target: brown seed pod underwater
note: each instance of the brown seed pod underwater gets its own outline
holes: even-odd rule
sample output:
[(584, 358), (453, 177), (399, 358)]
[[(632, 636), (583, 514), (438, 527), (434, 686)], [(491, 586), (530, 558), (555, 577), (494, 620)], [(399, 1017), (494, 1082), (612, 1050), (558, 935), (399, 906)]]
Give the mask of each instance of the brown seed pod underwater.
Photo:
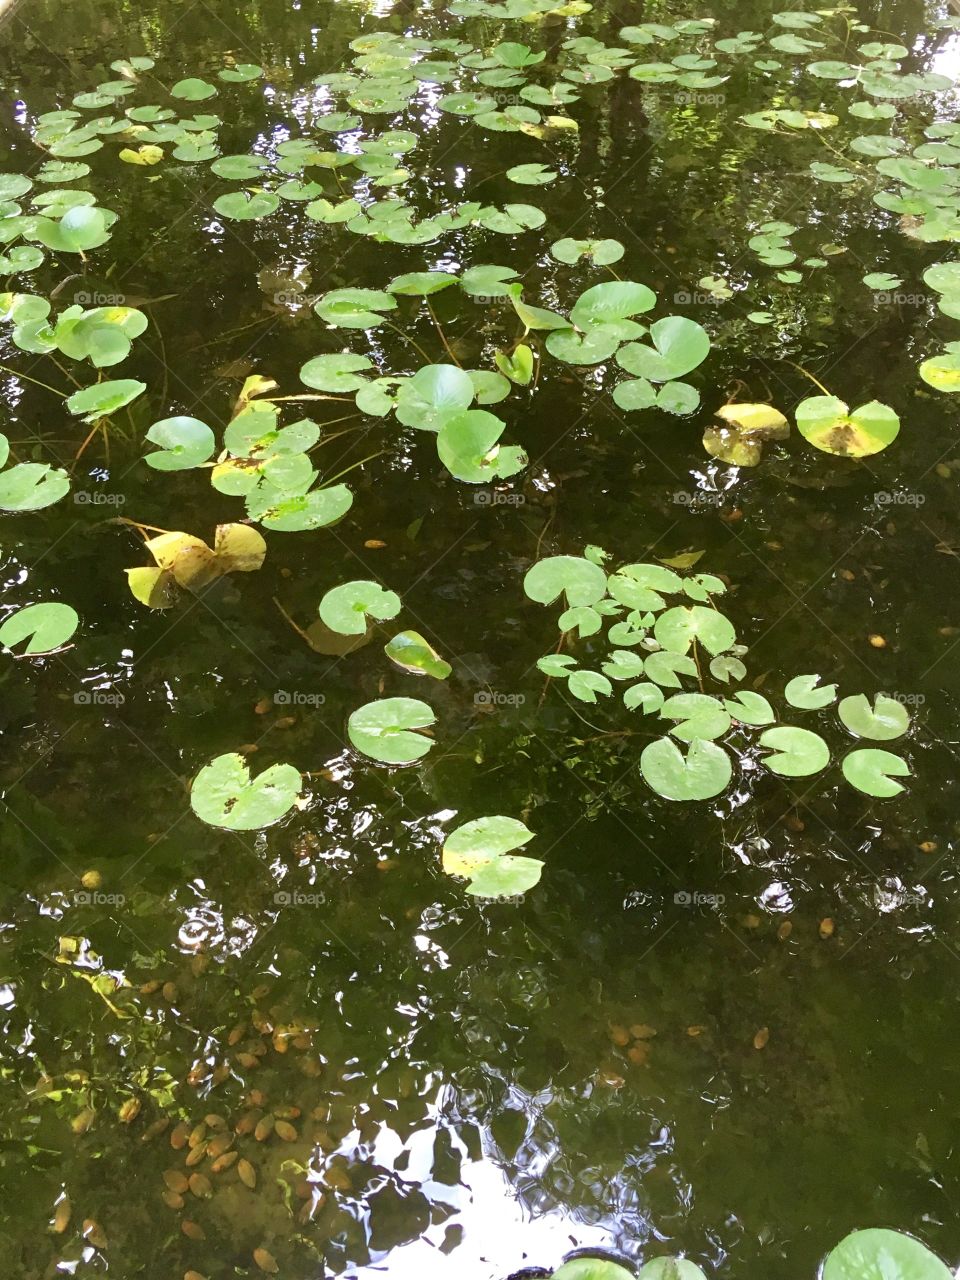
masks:
[(261, 1247), (253, 1250), (253, 1259), (261, 1271), (270, 1274), (276, 1274), (280, 1271), (276, 1260), (272, 1254), (264, 1248)]
[(266, 1140), (273, 1131), (276, 1121), (272, 1115), (265, 1115), (258, 1123), (254, 1131), (255, 1139), (259, 1142)]
[(297, 1140), (299, 1136), (298, 1132), (294, 1126), (287, 1121), (283, 1120), (276, 1120), (274, 1128), (276, 1133), (284, 1142), (293, 1142)]
[(189, 1188), (191, 1193), (196, 1197), (202, 1199), (207, 1199), (213, 1196), (213, 1187), (206, 1175), (199, 1173), (192, 1173), (189, 1179)]
[(190, 1126), (185, 1122), (181, 1121), (175, 1126), (170, 1135), (170, 1145), (175, 1149), (181, 1149), (187, 1145), (187, 1141), (191, 1130)]
[(204, 1142), (189, 1150), (185, 1160), (186, 1167), (194, 1167), (201, 1163), (207, 1154), (208, 1143)]
[(162, 1200), (168, 1207), (174, 1210), (179, 1210), (183, 1208), (185, 1203), (183, 1196), (172, 1190), (167, 1189), (162, 1192)]
[(188, 1238), (192, 1240), (199, 1241), (206, 1239), (206, 1233), (200, 1224), (190, 1219), (184, 1219), (181, 1223), (181, 1232)]
[(238, 1175), (242, 1183), (248, 1188), (252, 1190), (257, 1186), (257, 1175), (254, 1167), (246, 1158), (240, 1158), (237, 1165), (237, 1169)]
[(214, 1160), (211, 1166), (211, 1170), (214, 1174), (223, 1172), (230, 1168), (240, 1155), (237, 1151), (228, 1151)]
[(82, 1230), (82, 1236), (88, 1243), (99, 1249), (103, 1249), (107, 1247), (107, 1237), (102, 1227), (94, 1219), (87, 1219), (83, 1221)]
[(244, 1135), (253, 1133), (263, 1116), (263, 1112), (259, 1109), (253, 1109), (244, 1113), (237, 1122), (235, 1126), (235, 1133), (239, 1135)]
[(189, 1184), (188, 1176), (179, 1170), (171, 1169), (164, 1172), (162, 1176), (167, 1187), (171, 1190), (178, 1193), (184, 1193), (188, 1190)]

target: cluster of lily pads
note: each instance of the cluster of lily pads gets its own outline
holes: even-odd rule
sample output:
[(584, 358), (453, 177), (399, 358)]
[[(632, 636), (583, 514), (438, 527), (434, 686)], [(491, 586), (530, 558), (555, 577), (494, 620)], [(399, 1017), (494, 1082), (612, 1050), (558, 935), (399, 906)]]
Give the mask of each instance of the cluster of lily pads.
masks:
[[(939, 1257), (914, 1237), (902, 1232), (884, 1228), (869, 1228), (852, 1232), (827, 1254), (818, 1273), (820, 1280), (950, 1280), (953, 1273)], [(565, 1263), (553, 1273), (552, 1280), (708, 1280), (701, 1267), (685, 1258), (672, 1256), (659, 1257), (646, 1263), (636, 1272), (619, 1263), (596, 1257), (581, 1256)]]
[[(747, 676), (734, 626), (715, 604), (727, 587), (715, 574), (693, 573), (684, 576), (664, 563), (630, 563), (609, 572), (606, 552), (589, 546), (582, 556), (550, 556), (534, 564), (524, 578), (525, 594), (544, 606), (560, 602), (565, 606), (558, 620), (562, 644), (578, 640), (589, 642), (591, 665), (584, 665), (571, 653), (558, 650), (540, 658), (537, 665), (549, 678), (564, 682), (567, 693), (580, 702), (595, 704), (621, 687), (625, 711), (655, 718), (654, 739), (639, 753), (639, 769), (645, 781), (659, 796), (672, 801), (708, 800), (725, 790), (734, 775), (731, 755), (758, 760), (771, 773), (790, 779), (812, 776), (830, 765), (831, 749), (819, 732), (783, 722), (767, 697), (755, 689), (741, 688), (724, 695), (705, 692), (708, 679), (730, 687)], [(871, 704), (863, 693), (841, 699), (837, 709), (841, 724), (854, 738), (871, 742), (889, 742), (906, 734), (911, 720), (902, 702), (880, 693)], [(905, 789), (896, 779), (911, 774), (906, 760), (884, 749), (866, 745), (849, 751), (841, 760), (842, 776), (856, 789), (873, 797), (893, 797)], [(789, 680), (783, 692), (787, 704), (796, 711), (822, 712), (837, 701), (837, 685), (820, 683), (820, 676), (806, 673)], [(686, 680), (696, 681), (698, 691), (671, 693)]]

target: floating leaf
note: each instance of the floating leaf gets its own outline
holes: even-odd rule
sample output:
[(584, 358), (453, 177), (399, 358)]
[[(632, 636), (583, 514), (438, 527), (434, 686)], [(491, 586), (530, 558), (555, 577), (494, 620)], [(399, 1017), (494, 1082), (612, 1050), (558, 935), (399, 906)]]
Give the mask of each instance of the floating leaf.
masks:
[(796, 417), (798, 430), (809, 442), (822, 451), (846, 457), (868, 457), (887, 447), (896, 437), (900, 428), (899, 417), (891, 408), (877, 401), (872, 401), (850, 412), (846, 403), (835, 397), (823, 395), (806, 398), (797, 406)]
[(571, 321), (579, 328), (586, 329), (593, 325), (611, 323), (627, 319), (650, 310), (656, 303), (656, 294), (645, 285), (630, 281), (613, 281), (592, 286), (579, 296), (570, 314)]
[(720, 737), (730, 729), (731, 716), (720, 699), (700, 693), (684, 693), (671, 696), (662, 705), (660, 712), (661, 718), (678, 721), (670, 731), (671, 735), (685, 742), (691, 742), (697, 739), (714, 739)]
[(609, 265), (623, 258), (624, 247), (619, 241), (612, 239), (595, 240), (591, 239), (579, 240), (564, 238), (551, 245), (550, 253), (556, 260), (568, 265), (573, 265), (582, 258), (588, 258), (597, 266)]
[(494, 479), (508, 478), (523, 468), (527, 461), (525, 453), (516, 446), (502, 446), (497, 443), (505, 427), (504, 423), (494, 415), (483, 410), (467, 410), (444, 421), (437, 435), (437, 449), (440, 460), (454, 477), (468, 483), (484, 483)]
[(326, 592), (321, 601), (318, 610), (321, 619), (329, 629), (343, 635), (363, 635), (368, 629), (368, 616), (383, 621), (391, 619), (399, 613), (401, 606), (400, 597), (392, 591), (386, 590), (377, 582), (368, 580), (355, 580), (340, 585)]
[(75, 392), (67, 399), (66, 406), (73, 414), (84, 415), (84, 421), (91, 422), (115, 412), (130, 403), (146, 390), (146, 383), (131, 379), (102, 382)]
[(448, 678), (452, 671), (452, 666), (446, 662), (419, 632), (412, 630), (405, 630), (393, 637), (384, 647), (384, 652), (397, 666), (411, 674), (424, 674), (440, 680)]
[(677, 654), (686, 654), (695, 640), (710, 653), (715, 656), (729, 649), (737, 641), (733, 626), (725, 616), (713, 609), (699, 605), (689, 606), (675, 606), (659, 616), (654, 627), (654, 637), (663, 648)]
[(532, 349), (524, 344), (519, 344), (512, 353), (497, 352), (494, 357), (497, 367), (505, 376), (518, 385), (525, 386), (529, 384), (532, 378), (534, 365)]
[(79, 618), (73, 607), (57, 602), (45, 602), (25, 606), (6, 618), (0, 629), (0, 644), (10, 649), (29, 637), (28, 642), (23, 651), (28, 656), (47, 654), (59, 649), (71, 638), (79, 624)]
[(617, 356), (617, 361), (627, 372), (654, 382), (664, 382), (678, 378), (697, 367), (709, 353), (710, 341), (706, 332), (699, 324), (684, 317), (672, 316), (656, 322), (650, 327), (650, 336), (654, 346), (650, 347), (639, 343), (630, 343), (622, 348)]
[(952, 1272), (938, 1257), (919, 1241), (904, 1233), (878, 1227), (851, 1232), (826, 1256), (821, 1273), (822, 1280), (951, 1280)]
[(865, 794), (880, 798), (889, 798), (901, 793), (905, 788), (892, 778), (910, 776), (910, 768), (902, 758), (885, 750), (865, 748), (853, 751), (844, 758), (841, 765), (844, 776), (851, 785)]
[(356, 376), (358, 372), (372, 367), (372, 362), (367, 356), (346, 352), (320, 355), (306, 362), (300, 369), (300, 379), (307, 386), (319, 391), (337, 393), (345, 393), (356, 390), (365, 385), (365, 378)]
[(406, 764), (421, 758), (434, 746), (433, 740), (415, 731), (435, 724), (435, 714), (429, 705), (419, 700), (403, 697), (393, 697), (370, 702), (354, 711), (348, 719), (348, 737), (355, 748), (375, 760), (390, 764)]
[(213, 203), (214, 210), (223, 217), (237, 221), (252, 221), (268, 216), (278, 209), (280, 201), (278, 196), (270, 192), (254, 192), (238, 191), (219, 196)]
[(762, 726), (775, 723), (776, 716), (770, 702), (762, 695), (752, 690), (739, 690), (731, 697), (724, 700), (724, 705), (730, 716), (741, 723), (753, 726)]
[(466, 877), (469, 882), (466, 892), (481, 897), (511, 897), (520, 895), (537, 884), (541, 876), (543, 861), (524, 856), (515, 856), (512, 851), (525, 845), (535, 835), (523, 823), (515, 819), (499, 815), (476, 819), (459, 827), (448, 836), (443, 847), (442, 866), (448, 874)]
[(607, 588), (607, 575), (599, 566), (584, 558), (564, 555), (545, 558), (533, 565), (525, 574), (523, 585), (526, 596), (540, 604), (551, 604), (563, 594), (569, 606), (587, 606), (595, 604), (605, 596)]
[(652, 1260), (641, 1267), (636, 1280), (707, 1280), (705, 1273), (700, 1267), (686, 1259), (677, 1257), (663, 1257)]
[(382, 323), (384, 318), (382, 313), (390, 311), (397, 307), (397, 300), (392, 294), (378, 290), (355, 288), (344, 288), (327, 292), (314, 307), (316, 314), (328, 323), (337, 327), (371, 329)]
[(891, 740), (903, 735), (909, 727), (910, 719), (908, 712), (901, 702), (880, 693), (876, 697), (872, 709), (866, 695), (860, 694), (847, 697), (841, 700), (838, 707), (839, 718), (846, 728), (857, 737), (883, 741)]
[(70, 486), (69, 474), (64, 470), (53, 468), (47, 464), (31, 463), (21, 463), (0, 474), (0, 511), (35, 511), (54, 504), (68, 493)]
[(567, 1262), (554, 1272), (552, 1280), (633, 1280), (633, 1272), (611, 1261), (590, 1257), (582, 1257)]
[(184, 470), (199, 466), (211, 457), (216, 447), (216, 441), (213, 431), (201, 420), (188, 416), (177, 416), (154, 423), (147, 432), (146, 440), (161, 447), (159, 451), (145, 456), (146, 464), (161, 471), (173, 471)]
[(293, 807), (299, 795), (302, 781), (300, 773), (290, 764), (276, 764), (261, 772), (255, 779), (251, 778), (248, 765), (240, 754), (228, 753), (216, 757), (197, 774), (191, 789), (191, 807), (200, 819), (212, 826), (235, 830), (259, 830), (276, 823)]
[(709, 799), (723, 791), (731, 779), (732, 767), (728, 754), (715, 743), (698, 739), (692, 741), (685, 756), (670, 738), (660, 738), (647, 745), (641, 754), (640, 765), (644, 780), (663, 798), (674, 801), (688, 801)]
[(770, 750), (772, 754), (764, 758), (763, 764), (773, 772), (781, 776), (796, 777), (806, 776), (821, 770), (829, 763), (830, 753), (826, 743), (819, 735), (808, 730), (789, 726), (781, 726), (764, 731), (759, 740), (761, 746)]
[(216, 95), (217, 91), (216, 87), (198, 78), (186, 78), (175, 83), (170, 90), (171, 96), (188, 101), (198, 101), (207, 99)]
[(922, 379), (937, 390), (950, 393), (960, 392), (960, 353), (948, 353), (927, 359), (919, 366), (919, 372)]
[(802, 709), (822, 709), (835, 701), (837, 694), (837, 684), (831, 684), (818, 687), (821, 677), (815, 673), (796, 676), (788, 682), (784, 691), (787, 702), (792, 706)]

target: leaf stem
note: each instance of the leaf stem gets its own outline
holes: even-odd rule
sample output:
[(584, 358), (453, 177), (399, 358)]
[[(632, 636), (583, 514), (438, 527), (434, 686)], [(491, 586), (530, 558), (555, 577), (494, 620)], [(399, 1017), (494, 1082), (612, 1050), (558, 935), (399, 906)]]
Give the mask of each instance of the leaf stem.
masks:
[(34, 378), (27, 374), (18, 371), (4, 364), (0, 364), (0, 371), (6, 372), (16, 377), (30, 382), (56, 394), (62, 398), (67, 399), (67, 393), (60, 391), (46, 383)]

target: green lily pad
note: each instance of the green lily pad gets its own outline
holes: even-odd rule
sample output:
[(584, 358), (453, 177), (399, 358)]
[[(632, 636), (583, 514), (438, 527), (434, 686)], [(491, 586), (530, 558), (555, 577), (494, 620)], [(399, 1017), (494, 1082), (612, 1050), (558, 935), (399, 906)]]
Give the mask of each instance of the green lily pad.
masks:
[(743, 724), (758, 726), (773, 724), (777, 718), (770, 703), (763, 695), (751, 690), (739, 690), (731, 697), (724, 700), (724, 706), (731, 717)]
[(789, 726), (780, 726), (764, 731), (759, 740), (761, 746), (770, 750), (772, 754), (763, 759), (763, 763), (773, 772), (781, 776), (792, 777), (808, 776), (825, 768), (830, 759), (829, 748), (821, 736), (808, 730)]
[(707, 1280), (706, 1274), (700, 1267), (686, 1259), (677, 1257), (661, 1257), (653, 1260), (642, 1266), (638, 1274), (637, 1280)]
[(252, 780), (247, 763), (239, 753), (228, 753), (216, 757), (197, 774), (191, 789), (191, 807), (200, 819), (212, 826), (235, 830), (259, 830), (278, 822), (296, 803), (302, 784), (301, 774), (289, 764), (272, 765)]
[(564, 595), (569, 606), (589, 606), (595, 604), (603, 598), (607, 589), (607, 576), (603, 569), (585, 558), (563, 555), (544, 558), (533, 565), (526, 573), (523, 583), (525, 594), (537, 603), (548, 605)]
[(680, 693), (667, 698), (660, 709), (660, 717), (678, 722), (670, 731), (671, 735), (685, 742), (691, 742), (697, 739), (716, 739), (726, 733), (731, 725), (731, 716), (719, 698), (699, 693)]
[(721, 793), (729, 783), (732, 775), (732, 765), (726, 752), (714, 742), (696, 739), (691, 742), (685, 756), (670, 738), (660, 738), (647, 745), (641, 754), (640, 766), (644, 779), (661, 797), (674, 801), (689, 801), (709, 799)]
[(820, 1280), (951, 1280), (953, 1273), (938, 1257), (918, 1240), (901, 1232), (880, 1228), (871, 1228), (853, 1232), (844, 1238), (825, 1258)]
[(300, 369), (300, 379), (307, 386), (322, 392), (345, 393), (356, 390), (365, 385), (365, 378), (356, 376), (358, 372), (372, 367), (372, 361), (367, 357), (356, 353), (342, 352), (340, 353), (319, 355), (306, 362)]
[(910, 716), (902, 703), (881, 693), (877, 695), (872, 709), (866, 695), (860, 694), (847, 697), (841, 700), (838, 707), (839, 718), (846, 728), (857, 737), (883, 741), (891, 740), (901, 736), (909, 729)]
[(893, 778), (910, 776), (909, 766), (901, 757), (882, 749), (864, 748), (851, 752), (843, 759), (841, 767), (845, 778), (854, 787), (864, 793), (879, 798), (889, 798), (901, 793), (905, 788)]
[(928, 359), (921, 363), (919, 372), (922, 379), (937, 390), (950, 393), (960, 392), (960, 353), (946, 353)]
[(47, 464), (33, 463), (22, 463), (0, 473), (0, 511), (32, 511), (42, 509), (57, 502), (69, 492), (70, 478), (65, 470), (53, 468)]
[(314, 307), (315, 313), (329, 324), (339, 327), (370, 329), (382, 323), (384, 318), (383, 313), (394, 310), (397, 306), (396, 298), (392, 294), (382, 291), (358, 288), (341, 288), (326, 293)]
[(656, 294), (645, 285), (630, 281), (613, 281), (599, 284), (589, 288), (579, 296), (570, 314), (571, 322), (580, 329), (587, 329), (592, 325), (606, 324), (626, 319), (649, 311), (656, 303)]
[(478, 818), (461, 826), (447, 837), (443, 847), (442, 866), (446, 873), (468, 878), (467, 892), (478, 897), (512, 897), (521, 895), (538, 883), (544, 865), (541, 860), (512, 854), (514, 850), (523, 846), (535, 835), (522, 822), (502, 815)]
[(44, 602), (25, 606), (6, 618), (0, 629), (0, 644), (10, 649), (29, 637), (28, 642), (23, 651), (28, 657), (47, 654), (62, 648), (75, 632), (80, 619), (73, 607), (57, 602)]
[(816, 674), (806, 674), (792, 678), (785, 687), (785, 698), (791, 706), (802, 709), (821, 709), (833, 703), (837, 695), (837, 684), (819, 686), (820, 676)]
[(67, 399), (66, 404), (71, 413), (84, 416), (84, 421), (91, 422), (108, 415), (129, 404), (146, 390), (146, 384), (133, 379), (122, 379), (102, 382), (75, 392)]
[(400, 612), (401, 599), (394, 591), (385, 590), (378, 582), (367, 580), (356, 580), (339, 585), (326, 592), (318, 608), (320, 618), (329, 629), (343, 635), (363, 635), (368, 629), (368, 616), (382, 622), (391, 619)]
[(422, 701), (405, 697), (394, 697), (372, 701), (357, 709), (350, 715), (347, 728), (350, 741), (357, 750), (377, 761), (390, 764), (407, 764), (422, 758), (434, 745), (433, 739), (415, 731), (432, 726), (436, 718), (432, 708)]
[(465, 410), (443, 422), (437, 436), (437, 450), (440, 460), (454, 477), (467, 483), (483, 483), (512, 476), (526, 465), (527, 456), (518, 446), (501, 446), (498, 442), (506, 425), (494, 415), (484, 410)]
[(149, 466), (161, 471), (173, 471), (184, 470), (199, 466), (211, 457), (216, 447), (216, 439), (212, 430), (200, 420), (189, 416), (176, 416), (153, 423), (145, 436), (148, 441), (159, 446), (159, 451), (146, 455), (144, 459)]
[(656, 322), (649, 328), (653, 347), (638, 343), (630, 343), (622, 348), (617, 356), (617, 363), (629, 373), (652, 382), (665, 382), (678, 378), (694, 369), (703, 362), (710, 350), (710, 339), (703, 327), (686, 317), (672, 316)]
[(198, 78), (193, 77), (183, 79), (174, 84), (170, 90), (171, 96), (188, 101), (200, 101), (216, 96), (217, 90), (215, 86)]
[(236, 221), (249, 221), (258, 220), (273, 213), (279, 208), (280, 200), (276, 194), (269, 192), (257, 192), (237, 191), (220, 196), (213, 203), (214, 210), (223, 217)]
[(588, 1257), (584, 1257), (565, 1262), (553, 1275), (552, 1280), (633, 1280), (633, 1273), (616, 1263), (607, 1260)]
[(654, 627), (654, 636), (662, 648), (681, 655), (687, 653), (694, 641), (698, 642), (711, 654), (716, 656), (730, 648), (737, 642), (734, 627), (725, 616), (714, 609), (699, 605), (674, 607), (659, 616)]

